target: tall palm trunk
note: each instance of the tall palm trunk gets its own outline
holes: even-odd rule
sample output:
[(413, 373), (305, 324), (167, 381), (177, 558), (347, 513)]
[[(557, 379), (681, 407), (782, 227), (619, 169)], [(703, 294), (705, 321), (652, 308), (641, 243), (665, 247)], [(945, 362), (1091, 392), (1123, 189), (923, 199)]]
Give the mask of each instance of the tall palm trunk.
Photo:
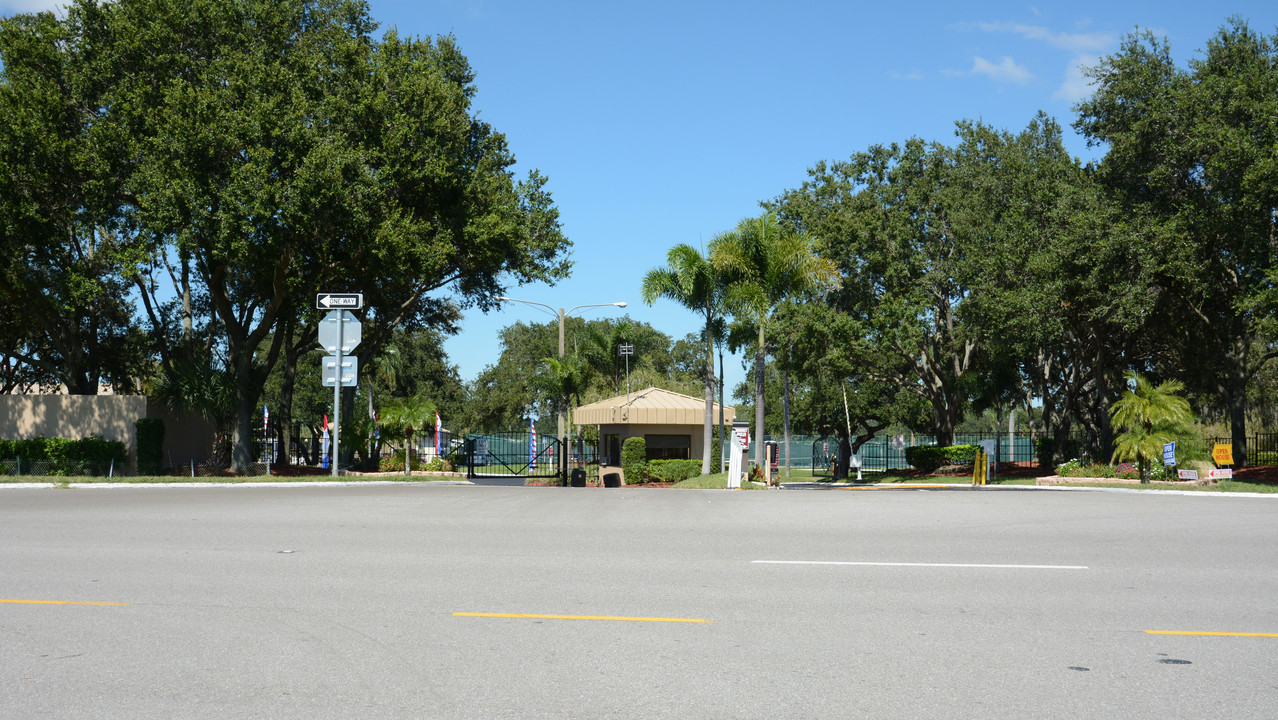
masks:
[(761, 317), (759, 324), (759, 333), (758, 346), (756, 354), (755, 401), (755, 437), (753, 441), (755, 449), (755, 460), (758, 467), (763, 471), (766, 458), (763, 447), (764, 429), (764, 401), (765, 379), (765, 333)]
[(713, 432), (713, 422), (714, 386), (715, 382), (713, 358), (713, 347), (708, 342), (707, 361), (705, 369), (705, 401), (703, 431), (703, 444), (702, 475), (708, 475), (711, 471)]

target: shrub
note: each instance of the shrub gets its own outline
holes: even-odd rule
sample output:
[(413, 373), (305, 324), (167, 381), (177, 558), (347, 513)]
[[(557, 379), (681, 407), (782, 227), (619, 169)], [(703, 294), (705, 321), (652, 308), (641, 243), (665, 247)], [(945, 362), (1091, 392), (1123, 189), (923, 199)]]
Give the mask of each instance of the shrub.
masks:
[(452, 463), (447, 459), (436, 456), (431, 459), (423, 469), (430, 472), (452, 472), (454, 467)]
[(11, 441), (0, 441), (0, 459), (20, 459), (24, 466), (33, 463), (48, 463), (48, 473), (52, 475), (66, 475), (104, 473), (113, 465), (122, 470), (127, 460), (127, 449), (123, 442), (105, 440), (103, 437), (94, 435), (78, 440), (58, 438), (39, 438)]
[(668, 460), (654, 460), (649, 463), (649, 474), (653, 480), (661, 482), (680, 482), (689, 478), (701, 476), (701, 464), (700, 460), (680, 459), (672, 459)]
[(163, 420), (158, 418), (141, 418), (136, 421), (136, 444), (137, 470), (139, 475), (159, 475), (162, 468), (165, 431)]
[[(401, 449), (400, 451), (380, 456), (378, 467), (379, 472), (404, 472), (404, 454)], [(422, 469), (420, 459), (418, 455), (415, 451), (410, 451), (410, 462), (412, 470), (418, 470)]]
[(622, 469), (625, 480), (628, 484), (639, 484), (647, 481), (649, 474), (645, 439), (641, 437), (629, 437), (622, 443), (621, 460)]
[(1082, 469), (1082, 464), (1080, 460), (1076, 458), (1067, 461), (1061, 464), (1056, 467), (1056, 474), (1060, 476), (1068, 476)]
[(1134, 462), (1123, 462), (1114, 468), (1114, 477), (1121, 479), (1140, 479), (1140, 469)]
[(930, 471), (945, 465), (952, 465), (969, 464), (974, 462), (976, 453), (980, 448), (976, 445), (969, 445), (941, 446), (914, 446), (905, 449), (905, 460), (912, 466), (921, 470)]

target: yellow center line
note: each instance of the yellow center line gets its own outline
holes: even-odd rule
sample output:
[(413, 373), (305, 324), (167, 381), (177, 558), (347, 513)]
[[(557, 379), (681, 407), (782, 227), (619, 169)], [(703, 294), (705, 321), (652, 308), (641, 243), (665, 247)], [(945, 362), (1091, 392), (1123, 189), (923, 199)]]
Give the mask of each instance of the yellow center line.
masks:
[(713, 622), (705, 619), (642, 617), (578, 615), (496, 613), (466, 612), (454, 612), (453, 617), (513, 618), (518, 619), (586, 620), (636, 622), (691, 623), (708, 623)]
[(1145, 633), (1153, 635), (1203, 636), (1236, 637), (1249, 637), (1278, 638), (1278, 633), (1259, 633), (1237, 632), (1192, 631), (1170, 631), (1144, 630)]
[(0, 603), (9, 604), (27, 604), (50, 605), (76, 605), (99, 606), (127, 606), (131, 603), (109, 602), (69, 601), (47, 600), (0, 599)]

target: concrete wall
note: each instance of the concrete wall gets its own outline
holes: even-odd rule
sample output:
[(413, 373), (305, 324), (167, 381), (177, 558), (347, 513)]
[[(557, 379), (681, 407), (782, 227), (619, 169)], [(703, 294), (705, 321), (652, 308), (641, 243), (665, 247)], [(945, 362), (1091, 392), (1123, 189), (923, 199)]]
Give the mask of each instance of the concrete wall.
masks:
[(139, 395), (0, 395), (0, 438), (11, 440), (44, 437), (78, 439), (97, 434), (108, 440), (123, 442), (128, 451), (130, 468), (136, 468), (136, 420), (146, 417), (159, 417), (165, 421), (164, 464), (168, 464), (171, 456), (175, 463), (181, 464), (193, 458), (198, 463), (208, 458), (213, 432), (211, 424), (197, 417), (176, 417), (160, 404)]
[(146, 416), (147, 397), (140, 396), (8, 395), (0, 396), (0, 438), (11, 440), (45, 437), (79, 439), (92, 435), (99, 435), (108, 440), (123, 442), (128, 451), (130, 467), (135, 466), (136, 420)]

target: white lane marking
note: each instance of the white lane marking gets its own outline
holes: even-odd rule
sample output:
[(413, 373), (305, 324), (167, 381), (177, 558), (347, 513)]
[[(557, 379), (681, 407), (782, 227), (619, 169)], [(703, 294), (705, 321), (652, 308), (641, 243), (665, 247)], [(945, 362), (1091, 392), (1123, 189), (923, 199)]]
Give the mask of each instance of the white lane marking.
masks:
[(752, 560), (753, 564), (813, 565), (854, 566), (895, 567), (975, 568), (1004, 569), (1038, 569), (1061, 570), (1088, 570), (1089, 566), (1043, 565), (1000, 564), (946, 563), (913, 563), (889, 562), (826, 561), (778, 560)]

